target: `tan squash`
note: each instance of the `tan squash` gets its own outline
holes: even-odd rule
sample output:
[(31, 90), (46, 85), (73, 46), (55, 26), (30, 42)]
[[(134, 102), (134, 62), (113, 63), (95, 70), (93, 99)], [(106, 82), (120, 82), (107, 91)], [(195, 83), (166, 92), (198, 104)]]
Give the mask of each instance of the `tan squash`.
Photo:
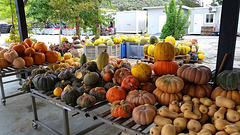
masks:
[(154, 126), (150, 128), (150, 135), (160, 135), (161, 134), (162, 126)]
[(202, 125), (206, 123), (209, 119), (209, 116), (206, 114), (202, 114), (201, 118), (198, 120), (201, 124)]
[(231, 124), (233, 125), (228, 125), (224, 126), (224, 131), (228, 133), (228, 134), (232, 134), (240, 131), (240, 126), (235, 124)]
[(204, 105), (200, 105), (199, 110), (202, 114), (207, 114), (208, 112), (208, 108)]
[(209, 107), (208, 108), (208, 113), (207, 114), (211, 117), (213, 117), (215, 113), (217, 110), (217, 109), (211, 106)]
[(25, 60), (21, 57), (17, 57), (15, 60), (14, 58), (13, 65), (15, 68), (19, 68), (19, 69), (24, 67), (25, 65)]
[(169, 104), (169, 110), (173, 112), (179, 113), (180, 111), (180, 109), (178, 105), (174, 104)]
[(230, 108), (230, 109), (235, 107), (235, 102), (232, 100), (221, 96), (217, 96), (216, 99), (216, 105), (219, 107), (223, 107)]
[(184, 105), (186, 103), (191, 105), (192, 106), (195, 104), (190, 100), (186, 100), (188, 101), (184, 101)]
[(199, 115), (193, 113), (192, 111), (188, 110), (187, 109), (184, 113), (184, 118), (191, 119), (200, 119), (201, 117), (202, 116), (197, 116)]
[(212, 135), (211, 131), (207, 129), (203, 129), (199, 132), (198, 133), (197, 135)]
[(240, 109), (240, 105), (236, 105), (235, 110), (239, 110)]
[(194, 102), (194, 104), (200, 104), (200, 102), (199, 98), (192, 98), (192, 102)]
[(195, 120), (190, 120), (187, 125), (187, 129), (195, 132), (199, 132), (202, 128), (202, 127), (199, 121)]
[(183, 112), (183, 113), (187, 110), (192, 111), (192, 107), (194, 107), (192, 105), (188, 103), (184, 103), (180, 108), (181, 112)]
[(209, 107), (210, 106), (213, 104), (212, 100), (207, 98), (207, 100), (206, 98), (202, 104)]
[(229, 135), (224, 131), (219, 131), (214, 135)]
[(178, 134), (182, 131), (180, 127), (177, 125), (173, 125), (176, 131), (176, 134)]
[(176, 131), (175, 127), (171, 124), (167, 124), (163, 126), (161, 131), (161, 135), (176, 135), (177, 134)]
[(172, 124), (172, 120), (168, 118), (163, 117), (159, 115), (156, 115), (154, 119), (154, 124), (158, 125), (159, 126), (163, 126), (167, 124)]
[(173, 118), (178, 118), (178, 116), (179, 118), (178, 113), (171, 111), (165, 108), (160, 108), (159, 110), (159, 114), (164, 117)]
[(217, 119), (224, 119), (226, 111), (226, 108), (222, 107), (220, 107), (218, 111), (214, 113), (214, 117)]
[(183, 101), (191, 101), (191, 97), (188, 95), (184, 95), (183, 97)]
[(221, 131), (225, 129), (223, 128), (227, 125), (231, 125), (231, 123), (230, 123), (226, 120), (220, 119), (216, 119), (214, 122), (214, 127), (215, 125), (216, 129)]
[(16, 58), (18, 57), (18, 53), (14, 50), (9, 50), (4, 53), (4, 57), (8, 62), (12, 63), (15, 59)]
[(230, 122), (236, 122), (240, 120), (240, 114), (236, 111), (232, 109), (231, 109), (227, 111), (226, 115), (226, 119)]
[(194, 104), (193, 107), (193, 113), (199, 116), (202, 116), (201, 112), (199, 110), (199, 104)]
[(187, 119), (183, 118), (177, 118), (175, 119), (174, 119), (173, 123), (174, 127), (176, 125), (180, 127), (181, 131), (185, 129), (187, 126)]
[(132, 113), (132, 117), (134, 121), (138, 124), (145, 125), (147, 125), (153, 122), (154, 118), (156, 114), (156, 111), (152, 108), (145, 105), (139, 105), (139, 106), (134, 108)]
[(214, 125), (209, 123), (205, 124), (202, 126), (202, 129), (206, 129), (210, 130), (212, 134), (215, 134), (216, 133), (216, 129)]

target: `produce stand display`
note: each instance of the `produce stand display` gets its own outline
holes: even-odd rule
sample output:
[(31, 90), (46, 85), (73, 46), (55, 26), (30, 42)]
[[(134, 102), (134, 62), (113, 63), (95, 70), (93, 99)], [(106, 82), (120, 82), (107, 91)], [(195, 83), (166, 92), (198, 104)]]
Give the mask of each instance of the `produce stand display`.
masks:
[[(0, 69), (0, 77), (1, 93), (1, 97), (2, 95), (1, 100), (2, 103), (5, 107), (6, 101), (6, 99), (9, 98), (19, 95), (26, 93), (25, 91), (21, 91), (22, 89), (23, 88), (19, 88), (20, 92), (7, 96), (5, 96), (4, 85), (4, 84), (9, 83), (16, 81), (20, 81), (21, 83), (22, 79), (19, 77), (17, 77), (17, 79), (12, 80), (4, 82), (3, 83), (3, 78), (11, 76), (21, 76), (19, 75), (24, 74), (30, 72), (34, 69), (38, 68), (40, 66), (38, 65), (33, 65), (29, 67), (24, 67), (20, 69), (15, 68), (10, 66), (4, 69)], [(57, 63), (44, 63), (43, 66), (47, 66), (52, 65)]]

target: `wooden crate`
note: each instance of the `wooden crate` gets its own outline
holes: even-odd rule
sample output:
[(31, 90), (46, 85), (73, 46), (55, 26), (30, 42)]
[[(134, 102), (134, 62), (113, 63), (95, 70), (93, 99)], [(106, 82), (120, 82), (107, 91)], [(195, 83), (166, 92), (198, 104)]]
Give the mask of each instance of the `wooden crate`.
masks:
[(207, 36), (211, 36), (213, 33), (214, 27), (212, 26), (202, 26), (201, 29), (201, 35)]

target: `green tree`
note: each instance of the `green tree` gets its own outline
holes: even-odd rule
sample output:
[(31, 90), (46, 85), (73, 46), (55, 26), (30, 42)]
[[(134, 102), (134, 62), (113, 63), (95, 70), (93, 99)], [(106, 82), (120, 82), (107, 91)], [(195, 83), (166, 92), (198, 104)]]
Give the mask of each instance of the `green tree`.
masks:
[(183, 9), (182, 11), (182, 2), (180, 2), (180, 5), (178, 9), (177, 10), (175, 0), (170, 0), (168, 7), (166, 3), (165, 2), (165, 6), (166, 20), (166, 24), (163, 26), (162, 31), (160, 36), (160, 40), (161, 39), (167, 38), (166, 37), (171, 35), (176, 39), (181, 39), (184, 35), (186, 32), (186, 30), (189, 26), (190, 22), (188, 22), (188, 20), (190, 13), (190, 9), (185, 16)]
[(201, 5), (200, 6), (200, 1), (198, 0), (182, 0), (178, 2), (180, 4), (181, 1), (183, 5), (190, 7), (200, 7)]

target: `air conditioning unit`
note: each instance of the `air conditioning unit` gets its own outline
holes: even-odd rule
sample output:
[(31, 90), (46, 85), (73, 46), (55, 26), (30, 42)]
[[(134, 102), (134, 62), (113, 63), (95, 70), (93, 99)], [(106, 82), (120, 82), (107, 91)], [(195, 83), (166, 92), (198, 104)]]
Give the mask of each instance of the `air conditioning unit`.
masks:
[(216, 11), (216, 7), (209, 7), (209, 12), (211, 13), (215, 13)]

